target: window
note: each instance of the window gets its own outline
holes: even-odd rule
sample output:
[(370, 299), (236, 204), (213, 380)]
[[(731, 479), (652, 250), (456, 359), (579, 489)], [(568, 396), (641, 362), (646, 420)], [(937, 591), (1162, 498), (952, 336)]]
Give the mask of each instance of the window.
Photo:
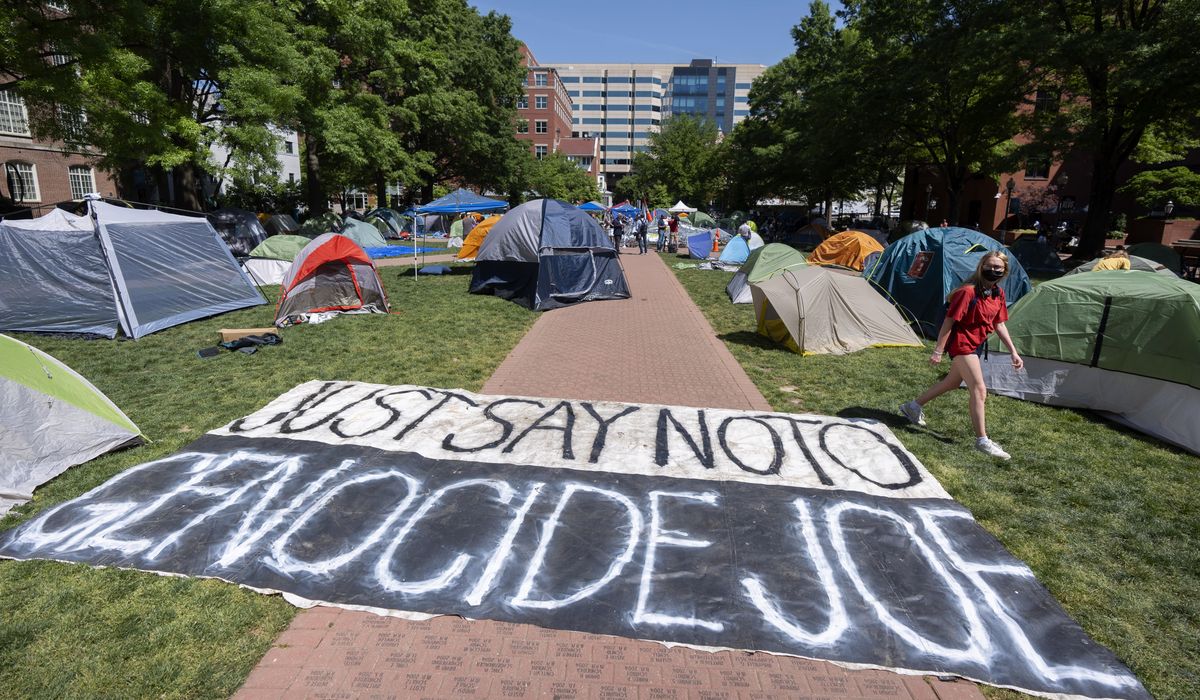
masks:
[(83, 141), (85, 133), (86, 115), (82, 109), (74, 108), (60, 105), (57, 111), (59, 124), (63, 132), (64, 140), (70, 143), (79, 143)]
[(1035, 105), (1035, 113), (1050, 112), (1058, 112), (1058, 95), (1048, 91), (1039, 90), (1036, 92)]
[(30, 135), (27, 112), (23, 98), (7, 90), (0, 90), (0, 132), (11, 134), (26, 136)]
[(580, 78), (577, 76), (560, 76), (560, 82), (569, 83), (576, 83), (580, 82)]
[(541, 95), (535, 97), (535, 109), (542, 110), (547, 109), (548, 104), (548, 100), (547, 96)]
[(548, 85), (548, 77), (546, 73), (539, 72), (534, 74), (535, 80), (535, 86), (543, 87)]
[(288, 182), (294, 184), (296, 181), (296, 174), (293, 172), (289, 172), (288, 175)]
[(522, 134), (529, 134), (529, 126), (527, 120), (522, 119), (517, 121), (517, 133)]
[(284, 144), (284, 150), (286, 154), (295, 154), (295, 144), (291, 141), (285, 139)]
[(10, 162), (6, 164), (7, 180), (13, 200), (17, 202), (31, 202), (40, 201), (40, 195), (37, 178), (36, 167), (28, 163)]
[(535, 120), (535, 133), (542, 134), (548, 133), (548, 120)]
[(527, 109), (529, 105), (528, 104), (528, 96), (522, 96), (518, 98), (516, 108), (519, 109)]
[(69, 177), (71, 196), (73, 200), (82, 200), (85, 195), (96, 191), (92, 168), (85, 166), (71, 166), (69, 169)]
[(535, 157), (539, 159), (543, 158), (547, 155), (548, 151), (548, 145), (535, 145)]
[(1047, 157), (1045, 158), (1029, 160), (1026, 164), (1025, 177), (1027, 178), (1048, 179), (1051, 165), (1051, 159)]
[(347, 192), (346, 199), (346, 205), (349, 209), (358, 210), (365, 210), (368, 206), (366, 193), (359, 191)]

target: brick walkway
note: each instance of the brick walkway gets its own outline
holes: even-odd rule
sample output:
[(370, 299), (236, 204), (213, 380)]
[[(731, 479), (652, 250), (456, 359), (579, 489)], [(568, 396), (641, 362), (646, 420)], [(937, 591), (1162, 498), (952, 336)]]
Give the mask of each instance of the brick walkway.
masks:
[[(975, 700), (983, 697), (974, 684), (876, 671), (850, 671), (828, 663), (762, 653), (731, 651), (712, 653), (642, 641), (508, 623), (444, 616), (418, 622), (322, 607), (301, 612), (251, 674), (235, 698), (547, 698), (606, 700), (739, 700), (812, 697), (850, 699), (935, 700)], [(483, 387), (483, 393), (509, 394), (766, 410), (770, 408), (659, 256), (622, 256), (632, 296), (629, 300), (589, 303), (544, 314)]]

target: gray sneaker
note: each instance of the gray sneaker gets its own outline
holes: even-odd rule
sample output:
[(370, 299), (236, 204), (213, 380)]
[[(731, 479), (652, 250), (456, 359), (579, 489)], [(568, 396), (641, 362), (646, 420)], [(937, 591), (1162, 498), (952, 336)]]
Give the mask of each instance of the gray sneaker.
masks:
[(976, 439), (975, 449), (983, 453), (1001, 460), (1009, 460), (1011, 456), (996, 443), (986, 437), (981, 437)]
[(926, 422), (922, 407), (914, 400), (913, 400), (900, 405), (899, 409), (901, 414), (905, 416), (910, 422), (921, 426), (925, 426)]

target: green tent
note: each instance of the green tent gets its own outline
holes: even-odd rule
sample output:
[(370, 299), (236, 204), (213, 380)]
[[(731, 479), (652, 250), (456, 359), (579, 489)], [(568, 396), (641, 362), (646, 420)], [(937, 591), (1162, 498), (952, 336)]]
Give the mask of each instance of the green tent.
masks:
[(383, 235), (373, 226), (365, 222), (351, 218), (346, 218), (341, 234), (351, 239), (360, 247), (364, 249), (376, 247), (383, 247), (388, 245)]
[(324, 214), (306, 220), (301, 225), (297, 233), (310, 239), (318, 237), (323, 234), (329, 232), (341, 232), (343, 227), (342, 221), (340, 217), (332, 212), (325, 212)]
[(0, 335), (0, 443), (3, 447), (4, 459), (0, 461), (0, 516), (11, 508), (32, 498), (33, 490), (72, 466), (85, 462), (119, 447), (140, 442), (141, 431), (106, 397), (83, 377), (46, 353), (8, 336)]
[(1039, 285), (1011, 308), (1008, 329), (1019, 352), (1026, 358), (1026, 372), (1014, 372), (997, 339), (991, 339), (984, 372), (988, 387), (997, 393), (1058, 405), (1083, 407), (1113, 413), (1123, 422), (1200, 454), (1200, 286), (1174, 277), (1121, 270), (1068, 276)]
[(694, 226), (700, 228), (717, 228), (717, 222), (710, 216), (703, 212), (697, 211), (688, 215), (688, 219), (689, 223)]
[(277, 260), (293, 261), (298, 253), (311, 241), (308, 237), (296, 235), (275, 235), (268, 238), (250, 253), (250, 257)]
[(807, 264), (802, 253), (786, 244), (773, 243), (752, 250), (746, 260), (726, 288), (733, 303), (752, 303), (752, 295), (749, 284), (760, 283), (778, 274), (785, 269), (804, 266)]

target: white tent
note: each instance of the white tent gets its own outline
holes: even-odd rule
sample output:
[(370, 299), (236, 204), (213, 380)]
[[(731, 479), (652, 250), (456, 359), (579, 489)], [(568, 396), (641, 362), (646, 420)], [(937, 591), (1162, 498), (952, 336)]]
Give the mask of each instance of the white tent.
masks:
[(266, 302), (237, 264), (225, 243), (206, 219), (117, 206), (91, 200), (88, 217), (79, 217), (57, 210), (32, 221), (0, 221), (0, 330), (85, 333), (114, 337), (119, 329), (132, 339), (196, 319)]
[(680, 200), (676, 204), (667, 211), (673, 213), (695, 213), (698, 209), (689, 207)]

